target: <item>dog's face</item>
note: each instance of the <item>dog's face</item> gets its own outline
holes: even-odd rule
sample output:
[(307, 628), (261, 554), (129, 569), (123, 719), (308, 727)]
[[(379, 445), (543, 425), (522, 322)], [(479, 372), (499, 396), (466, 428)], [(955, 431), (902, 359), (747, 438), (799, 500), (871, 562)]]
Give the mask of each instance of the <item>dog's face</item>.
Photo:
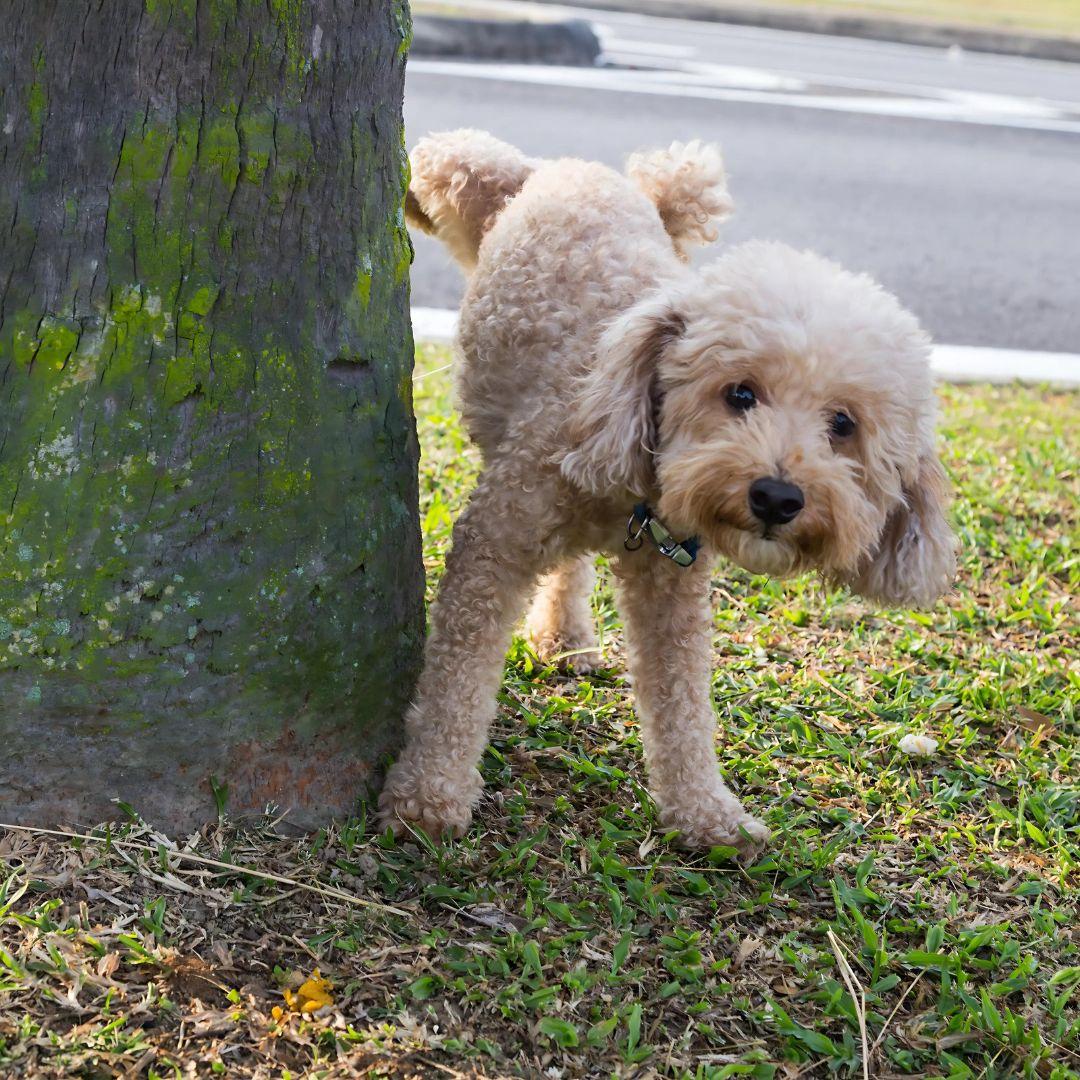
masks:
[[(660, 490), (658, 513), (670, 528), (700, 535), (708, 545), (752, 572), (781, 576), (814, 569), (867, 595), (891, 603), (930, 602), (946, 589), (954, 571), (954, 539), (945, 516), (945, 479), (933, 448), (934, 402), (928, 363), (928, 342), (914, 318), (867, 278), (849, 274), (822, 259), (775, 244), (754, 243), (737, 248), (695, 280), (658, 293), (614, 325), (605, 340), (629, 343), (621, 363), (645, 367), (633, 389), (624, 384), (619, 396), (642, 392), (650, 399), (647, 411), (637, 411), (646, 450), (633, 486)], [(620, 423), (612, 409), (607, 424)]]

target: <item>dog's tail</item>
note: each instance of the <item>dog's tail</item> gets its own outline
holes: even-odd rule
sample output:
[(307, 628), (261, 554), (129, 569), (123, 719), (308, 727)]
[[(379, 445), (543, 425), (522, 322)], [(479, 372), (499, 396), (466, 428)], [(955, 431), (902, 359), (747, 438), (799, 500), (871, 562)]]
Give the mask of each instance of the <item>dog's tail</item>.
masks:
[(727, 186), (725, 169), (719, 147), (696, 140), (688, 143), (675, 142), (667, 149), (635, 153), (627, 160), (626, 175), (639, 186), (654, 204), (680, 256), (685, 259), (691, 246), (715, 241), (718, 235), (717, 225), (730, 215), (733, 205)]
[(427, 136), (418, 142), (410, 155), (411, 177), (405, 205), (406, 219), (413, 225), (443, 241), (467, 274), (474, 268), (481, 240), (507, 202), (517, 194), (536, 165), (515, 148), (482, 131), (463, 129)]

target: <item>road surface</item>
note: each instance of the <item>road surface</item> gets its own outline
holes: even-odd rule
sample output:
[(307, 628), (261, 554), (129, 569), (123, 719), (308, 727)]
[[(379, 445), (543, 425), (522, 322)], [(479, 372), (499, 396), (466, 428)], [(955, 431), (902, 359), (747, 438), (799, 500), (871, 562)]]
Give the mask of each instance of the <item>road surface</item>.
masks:
[[(409, 145), (426, 132), (464, 126), (483, 127), (537, 156), (577, 155), (619, 165), (630, 150), (700, 137), (722, 143), (738, 210), (722, 234), (720, 245), (754, 237), (774, 238), (817, 250), (853, 269), (871, 272), (917, 313), (938, 342), (1080, 354), (1080, 66), (780, 31), (593, 12), (611, 67), (595, 70), (414, 60), (409, 63), (405, 108)], [(437, 242), (417, 237), (412, 303), (431, 308), (456, 308), (463, 287), (460, 274)]]

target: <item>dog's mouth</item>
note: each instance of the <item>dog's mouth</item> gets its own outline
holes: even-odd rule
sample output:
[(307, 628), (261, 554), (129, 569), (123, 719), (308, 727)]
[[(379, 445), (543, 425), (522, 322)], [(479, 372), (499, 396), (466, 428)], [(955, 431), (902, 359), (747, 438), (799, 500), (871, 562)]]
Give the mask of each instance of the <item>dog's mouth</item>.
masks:
[(827, 534), (817, 529), (801, 529), (797, 531), (790, 526), (769, 526), (736, 524), (728, 520), (717, 520), (715, 528), (708, 533), (708, 538), (716, 551), (751, 573), (779, 578), (792, 576), (813, 570), (828, 571), (845, 568), (843, 565), (829, 560), (833, 553), (828, 542)]
[(733, 521), (723, 515), (717, 515), (709, 537), (716, 549), (737, 564), (751, 573), (779, 577), (788, 576), (798, 571), (803, 561), (800, 548), (788, 531), (782, 527), (755, 525), (749, 528), (745, 523)]

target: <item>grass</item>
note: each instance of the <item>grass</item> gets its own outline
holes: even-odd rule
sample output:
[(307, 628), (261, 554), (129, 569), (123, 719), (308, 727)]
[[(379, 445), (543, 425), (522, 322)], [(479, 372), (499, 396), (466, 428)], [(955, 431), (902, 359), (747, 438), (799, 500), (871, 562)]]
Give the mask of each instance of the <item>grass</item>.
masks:
[[(369, 833), (362, 817), (307, 837), (287, 837), (273, 819), (243, 830), (224, 822), (178, 843), (134, 820), (79, 838), (0, 832), (0, 1073), (6, 1076), (453, 1077), (473, 1076), (753, 1078), (939, 1076), (976, 1079), (1080, 1077), (1080, 809), (1075, 616), (1077, 557), (1076, 396), (1030, 389), (944, 388), (944, 447), (959, 493), (956, 516), (964, 547), (962, 578), (953, 597), (930, 613), (875, 612), (808, 579), (781, 584), (722, 567), (716, 578), (716, 677), (722, 767), (752, 808), (774, 826), (777, 841), (755, 866), (738, 870), (719, 852), (688, 857), (657, 833), (620, 660), (620, 628), (605, 574), (595, 600), (611, 669), (578, 681), (540, 666), (520, 642), (512, 650), (475, 826), (465, 840), (440, 848), (419, 836), (402, 844)], [(450, 406), (445, 352), (423, 350), (416, 389), (424, 456), (421, 479), (428, 573), (437, 579), (455, 516), (475, 475), (476, 459)], [(896, 743), (909, 732), (932, 734), (941, 744), (932, 758), (906, 758)]]
[(774, 6), (792, 6), (853, 15), (873, 15), (910, 21), (991, 28), (1007, 31), (1020, 31), (1051, 35), (1080, 36), (1080, 0), (775, 0), (768, 0)]

